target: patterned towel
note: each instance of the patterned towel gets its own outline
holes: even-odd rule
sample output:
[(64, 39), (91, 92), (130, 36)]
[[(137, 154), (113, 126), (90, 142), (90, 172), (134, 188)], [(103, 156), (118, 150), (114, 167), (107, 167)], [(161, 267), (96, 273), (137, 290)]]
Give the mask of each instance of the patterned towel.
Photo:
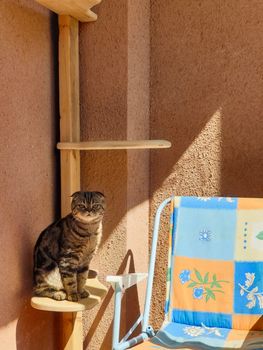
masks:
[(263, 350), (263, 293), (263, 199), (208, 197), (174, 197), (172, 208), (168, 271), (167, 278), (167, 292), (165, 310), (165, 320), (161, 329), (151, 341), (137, 346), (138, 349), (178, 349), (182, 346), (191, 349), (231, 349), (235, 348)]

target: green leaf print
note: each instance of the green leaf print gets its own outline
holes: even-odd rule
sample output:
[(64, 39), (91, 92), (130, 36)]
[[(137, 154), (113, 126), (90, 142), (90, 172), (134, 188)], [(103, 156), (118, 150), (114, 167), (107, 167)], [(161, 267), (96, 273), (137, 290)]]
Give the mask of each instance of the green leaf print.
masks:
[(211, 297), (214, 301), (215, 300), (215, 296), (214, 292), (210, 289), (209, 288), (205, 288), (206, 292), (206, 297), (207, 295), (206, 300), (207, 302)]
[(222, 288), (222, 287), (217, 281), (213, 281), (211, 284), (211, 288), (215, 287)]
[(263, 231), (262, 231), (258, 233), (256, 237), (257, 239), (262, 240), (263, 240)]
[(205, 275), (204, 279), (204, 283), (207, 283), (209, 279), (209, 273), (208, 271)]
[(195, 269), (194, 272), (195, 270), (195, 274), (198, 280), (203, 283), (203, 280), (201, 275), (200, 272)]
[[(216, 300), (217, 293), (224, 293), (223, 287), (224, 283), (229, 283), (229, 281), (222, 280), (218, 280), (216, 274), (211, 272), (207, 272), (203, 275), (196, 269), (194, 269), (194, 275), (190, 276), (190, 270), (182, 270), (181, 273), (182, 275), (186, 271), (188, 272), (187, 279), (182, 281), (182, 277), (180, 278), (182, 283), (189, 282), (187, 288), (193, 288), (193, 297), (198, 300), (203, 299), (207, 302), (211, 299)], [(263, 236), (263, 230), (262, 233)]]
[(186, 287), (191, 288), (192, 288), (198, 284), (196, 282), (192, 282)]

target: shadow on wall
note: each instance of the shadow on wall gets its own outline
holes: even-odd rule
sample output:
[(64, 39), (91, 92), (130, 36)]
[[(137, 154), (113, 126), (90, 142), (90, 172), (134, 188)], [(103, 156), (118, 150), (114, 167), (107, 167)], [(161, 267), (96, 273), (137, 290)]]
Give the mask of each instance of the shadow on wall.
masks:
[[(80, 25), (80, 61), (81, 73), (80, 78), (81, 140), (127, 140), (127, 87), (128, 83), (127, 60), (127, 25), (128, 1), (111, 0), (102, 2), (96, 9), (98, 13), (98, 20), (95, 25)], [(91, 265), (100, 271), (102, 279), (106, 275), (120, 273), (123, 263), (127, 258), (127, 212), (131, 209), (131, 197), (127, 198), (130, 178), (131, 174), (128, 173), (130, 167), (128, 154), (126, 150), (114, 151), (85, 152), (81, 153), (81, 177), (83, 190), (98, 190), (105, 193), (107, 206), (103, 236), (99, 251)], [(110, 290), (99, 310), (95, 308), (88, 313), (84, 313), (84, 328), (87, 332), (84, 349), (111, 349), (113, 291)], [(122, 332), (128, 331), (131, 322), (137, 319), (139, 315), (138, 296), (137, 288), (133, 287), (127, 291), (123, 299), (124, 311), (122, 322)], [(134, 207), (148, 199), (148, 189), (138, 190)], [(132, 314), (125, 314), (125, 304), (132, 300)], [(138, 268), (131, 259), (130, 271), (135, 272)], [(132, 252), (128, 253), (132, 258)]]
[(53, 18), (50, 13), (33, 1), (23, 0), (5, 0), (0, 2), (0, 12), (4, 14), (0, 22), (1, 42), (0, 60), (1, 64), (1, 127), (0, 134), (1, 144), (0, 155), (1, 191), (0, 206), (1, 226), (0, 239), (1, 253), (0, 258), (1, 274), (0, 303), (0, 342), (2, 348), (24, 350), (57, 349), (53, 335), (55, 318), (53, 314), (40, 312), (32, 309), (29, 304), (32, 290), (32, 270), (33, 248), (36, 239), (41, 230), (53, 221), (59, 210), (58, 199), (56, 197), (58, 176), (55, 149), (57, 119), (57, 103), (52, 99), (56, 98), (53, 71), (57, 67), (54, 63), (54, 53), (50, 44), (50, 28)]
[[(23, 306), (21, 310), (16, 329), (16, 350), (34, 350), (38, 349), (43, 350), (51, 348), (55, 350), (59, 348), (59, 338), (57, 332), (59, 321), (59, 315), (54, 313), (42, 311), (37, 310), (32, 308), (30, 304), (30, 300), (28, 300)], [(48, 328), (48, 334), (43, 335), (43, 330), (46, 334), (46, 328)]]
[[(168, 151), (152, 151), (151, 156), (151, 181), (152, 211), (168, 194), (209, 196), (214, 195), (226, 196), (263, 197), (262, 179), (263, 171), (263, 125), (262, 121), (263, 115), (262, 102), (263, 80), (262, 50), (263, 42), (263, 4), (258, 1), (249, 2), (243, 1), (166, 1), (165, 6), (161, 0), (152, 0), (151, 12), (151, 138), (164, 138), (170, 140), (174, 146)], [(166, 253), (160, 248), (160, 255), (157, 261), (155, 296), (160, 301), (160, 291), (165, 284), (165, 278), (162, 270), (166, 263)], [(162, 302), (153, 306), (153, 323), (157, 328), (162, 320)], [(166, 241), (163, 225), (160, 240), (163, 248)]]
[[(199, 1), (179, 1), (167, 0), (164, 8), (162, 0), (152, 0), (151, 5), (151, 138), (162, 138), (172, 141), (173, 147), (169, 150), (151, 151), (151, 181), (152, 213), (159, 202), (172, 192), (179, 195), (216, 195), (263, 196), (262, 180), (263, 166), (262, 79), (263, 69), (261, 55), (263, 40), (262, 20), (263, 6), (260, 2)], [(126, 103), (125, 94), (127, 81), (124, 70), (126, 66), (126, 39), (118, 35), (126, 24), (115, 19), (123, 3), (116, 1), (115, 17), (106, 14), (110, 2), (102, 3), (99, 10), (101, 17), (95, 27), (89, 27), (89, 32), (98, 31), (101, 39), (95, 43), (90, 43), (93, 68), (88, 80), (82, 83), (90, 105), (82, 103), (82, 115), (89, 115), (91, 104), (98, 119), (83, 120), (84, 127), (96, 139), (96, 133), (106, 139), (126, 139)], [(91, 153), (82, 157), (86, 165), (83, 170), (84, 187), (105, 191), (109, 203), (108, 220), (103, 246), (103, 253), (110, 249), (122, 262), (120, 272), (128, 261), (123, 255), (123, 229), (119, 226), (127, 212), (127, 158), (126, 152), (104, 152), (99, 154)], [(15, 228), (17, 240), (13, 242), (10, 236), (0, 241), (8, 253), (14, 248), (22, 254), (14, 263), (18, 266), (11, 280), (9, 270), (3, 276), (12, 295), (12, 304), (2, 288), (1, 293), (1, 305), (0, 327), (4, 326), (20, 316), (17, 328), (17, 346), (21, 349), (34, 349), (35, 343), (30, 344), (25, 335), (31, 324), (38, 325), (37, 319), (52, 323), (51, 316), (29, 309), (30, 279), (27, 272), (31, 270), (32, 237), (29, 243), (19, 238), (23, 232), (23, 237), (29, 237), (25, 228), (34, 228), (48, 224), (46, 216), (37, 226), (33, 221), (26, 225), (23, 221)], [(156, 278), (158, 282), (156, 289), (158, 304), (153, 304), (153, 311), (156, 316), (154, 323), (160, 322), (162, 312), (161, 293), (165, 284), (162, 266), (166, 266), (166, 252), (160, 248), (161, 253), (157, 263)], [(16, 27), (12, 28), (18, 36), (27, 21), (27, 32), (32, 33), (30, 25), (36, 25), (43, 20), (41, 15), (28, 11), (25, 20), (16, 15)], [(85, 341), (87, 347), (112, 297), (110, 290), (94, 320)], [(31, 178), (31, 173), (26, 171), (34, 157), (40, 165), (39, 152), (25, 149), (31, 156), (26, 165), (17, 163), (25, 172), (18, 173), (21, 178)], [(39, 178), (40, 189), (35, 185), (34, 190), (40, 198), (46, 198), (47, 183)], [(39, 203), (33, 203), (27, 198), (26, 204), (33, 209), (32, 218), (43, 210)], [(108, 270), (117, 272), (119, 262), (106, 261)], [(108, 344), (111, 333), (110, 327), (106, 332), (102, 348)], [(21, 186), (14, 186), (14, 190), (21, 198), (25, 195)], [(143, 193), (133, 205), (138, 205), (148, 198)], [(9, 16), (14, 17), (13, 2), (6, 3), (10, 10)], [(115, 251), (115, 243), (119, 239), (122, 243), (120, 251)], [(166, 241), (164, 228), (160, 239), (163, 247)], [(87, 85), (95, 80), (99, 82), (93, 90)], [(132, 294), (133, 304), (137, 305), (136, 289)], [(32, 121), (30, 117), (23, 126), (26, 130)], [(22, 285), (24, 289), (21, 295), (14, 294)], [(11, 213), (7, 228), (13, 227)], [(114, 129), (108, 121), (109, 115), (115, 124)], [(16, 210), (17, 202), (12, 200), (12, 209)], [(14, 85), (8, 93), (22, 87)], [(39, 42), (38, 34), (34, 34), (34, 41)], [(115, 238), (109, 235), (116, 228)], [(3, 190), (4, 198), (8, 198), (8, 193)], [(99, 97), (103, 89), (103, 103)], [(15, 56), (17, 52), (11, 51), (10, 57)], [(33, 94), (32, 101), (40, 99)], [(20, 286), (13, 284), (14, 279), (19, 282)], [(28, 66), (27, 59), (20, 63)], [(7, 162), (15, 155), (11, 152)], [(130, 270), (135, 270), (132, 260)], [(20, 215), (29, 216), (24, 210)], [(42, 50), (38, 46), (36, 56)], [(86, 130), (85, 140), (90, 137)], [(39, 327), (31, 332), (38, 333)], [(33, 43), (29, 34), (28, 42)], [(116, 81), (115, 77), (125, 77)], [(27, 115), (28, 109), (22, 110)], [(40, 113), (36, 107), (35, 114)]]
[[(262, 141), (263, 132), (262, 113), (262, 79), (263, 69), (261, 57), (261, 49), (263, 44), (262, 23), (263, 6), (260, 2), (198, 1), (181, 1), (167, 0), (164, 7), (162, 0), (151, 0), (151, 66), (150, 85), (151, 89), (150, 122), (150, 135), (152, 139), (166, 139), (172, 141), (172, 149), (151, 151), (150, 170), (151, 183), (150, 187), (151, 205), (151, 212), (154, 213), (158, 204), (172, 193), (182, 195), (263, 196), (263, 191), (261, 178), (263, 174)], [(80, 28), (82, 48), (81, 56), (82, 78), (81, 82), (82, 100), (82, 139), (123, 139), (127, 138), (126, 105), (127, 73), (122, 71), (127, 66), (126, 57), (127, 44), (124, 36), (118, 35), (126, 26), (124, 12), (125, 3), (115, 1), (102, 3), (99, 8), (99, 21), (93, 26)], [(120, 225), (128, 210), (127, 203), (127, 153), (122, 151), (114, 153), (108, 152), (91, 153), (83, 155), (82, 179), (84, 188), (100, 189), (105, 192), (110, 203), (102, 251), (110, 250), (117, 257), (114, 242), (122, 237)], [(166, 230), (163, 222), (159, 248), (160, 255), (157, 261), (156, 284), (155, 293), (157, 303), (153, 304), (154, 326), (162, 321), (163, 289), (165, 284), (166, 248)], [(148, 199), (148, 195), (141, 193), (132, 205), (136, 206)], [(117, 227), (116, 240), (109, 234)], [(109, 266), (108, 270), (117, 271), (116, 267)], [(114, 16), (108, 16), (111, 11), (114, 5)]]
[[(173, 148), (165, 152), (161, 151), (152, 152), (151, 163), (152, 193), (171, 191), (179, 195), (208, 195), (263, 196), (262, 178), (263, 173), (262, 142), (263, 129), (262, 118), (262, 107), (263, 69), (261, 55), (263, 40), (261, 17), (263, 13), (263, 6), (260, 2), (198, 1), (167, 1), (164, 8), (161, 0), (153, 0), (152, 5), (151, 32), (152, 43), (151, 61), (151, 138), (161, 137), (172, 141)], [(221, 115), (218, 121), (218, 138), (214, 140), (213, 122), (209, 127), (209, 122), (219, 110)], [(213, 141), (220, 142), (220, 152), (213, 153)], [(208, 131), (201, 134), (208, 124)]]
[[(138, 287), (134, 286), (126, 290), (124, 298), (122, 300), (122, 310), (125, 310), (125, 305), (132, 305), (131, 311), (128, 316), (124, 313), (122, 313), (121, 317), (121, 321), (120, 340), (124, 337), (126, 333), (131, 327), (137, 318), (140, 313), (140, 309), (138, 301), (138, 295), (137, 288)], [(110, 288), (99, 309), (94, 320), (93, 321), (85, 338), (84, 345), (84, 349), (88, 348), (90, 342), (96, 331), (99, 324), (103, 317), (105, 312), (108, 307), (111, 300), (114, 296), (114, 292), (113, 288)], [(134, 273), (135, 269), (134, 260), (132, 252), (129, 250), (125, 256), (116, 274), (122, 274), (126, 271), (128, 273)], [(108, 349), (111, 343), (112, 337), (113, 326), (113, 322), (112, 322), (106, 334), (103, 335), (103, 341), (101, 345), (101, 349)], [(137, 330), (134, 334), (141, 331), (139, 326)]]

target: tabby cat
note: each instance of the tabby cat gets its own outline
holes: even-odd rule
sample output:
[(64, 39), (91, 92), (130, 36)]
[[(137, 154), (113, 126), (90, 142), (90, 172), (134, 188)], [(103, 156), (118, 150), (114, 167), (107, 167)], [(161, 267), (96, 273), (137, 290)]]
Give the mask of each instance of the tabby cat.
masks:
[(77, 192), (72, 195), (71, 210), (73, 211), (65, 217), (47, 227), (40, 235), (36, 243), (34, 251), (34, 293), (36, 296), (49, 297), (58, 300), (62, 300), (77, 301), (81, 298), (86, 298), (89, 294), (85, 287), (86, 280), (88, 276), (89, 266), (92, 259), (98, 248), (102, 234), (102, 221), (105, 210), (105, 198), (103, 194), (99, 192)]

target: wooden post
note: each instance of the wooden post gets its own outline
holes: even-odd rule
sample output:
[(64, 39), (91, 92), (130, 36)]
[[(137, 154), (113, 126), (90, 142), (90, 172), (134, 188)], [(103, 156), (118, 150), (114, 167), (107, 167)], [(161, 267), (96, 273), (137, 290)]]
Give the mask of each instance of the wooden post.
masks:
[[(61, 142), (78, 142), (80, 139), (80, 127), (79, 104), (79, 53), (78, 20), (66, 15), (59, 15), (59, 79), (60, 101), (60, 138)], [(70, 197), (72, 193), (80, 189), (80, 157), (79, 150), (70, 150), (65, 151), (61, 151), (61, 199), (62, 217), (70, 212)]]
[(61, 321), (60, 319), (61, 325), (60, 340), (59, 349), (62, 350), (82, 350), (83, 348), (83, 333), (82, 316), (82, 312), (74, 312), (70, 313), (69, 312), (65, 313), (62, 313), (61, 316)]
[[(60, 142), (80, 142), (79, 92), (79, 33), (78, 20), (68, 15), (59, 15), (59, 79), (60, 101)], [(80, 189), (80, 154), (79, 150), (61, 150), (61, 213), (63, 217), (70, 212), (71, 194)], [(67, 350), (81, 350), (83, 347), (82, 312), (75, 312), (73, 313), (63, 313), (61, 318), (62, 328), (62, 338), (60, 342), (60, 349)]]

